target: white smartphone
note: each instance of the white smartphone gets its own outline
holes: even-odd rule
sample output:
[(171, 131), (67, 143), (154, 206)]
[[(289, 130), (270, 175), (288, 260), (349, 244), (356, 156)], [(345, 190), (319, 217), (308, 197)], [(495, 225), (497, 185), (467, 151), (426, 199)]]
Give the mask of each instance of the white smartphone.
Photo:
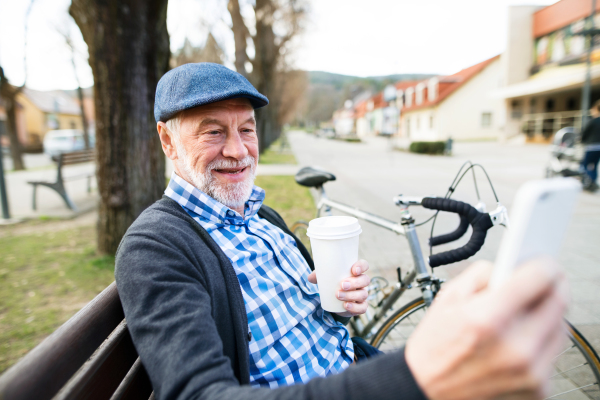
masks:
[(511, 211), (510, 222), (510, 228), (505, 232), (501, 242), (489, 286), (493, 288), (498, 286), (508, 279), (516, 267), (529, 259), (539, 256), (557, 257), (567, 228), (581, 189), (581, 184), (573, 178), (554, 178), (527, 182), (519, 188)]

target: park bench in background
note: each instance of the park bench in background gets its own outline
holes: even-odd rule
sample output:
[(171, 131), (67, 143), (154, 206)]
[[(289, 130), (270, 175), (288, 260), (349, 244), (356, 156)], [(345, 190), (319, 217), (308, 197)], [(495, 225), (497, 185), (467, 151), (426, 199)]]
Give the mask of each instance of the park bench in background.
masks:
[(134, 347), (129, 333), (115, 283), (111, 285), (0, 377), (0, 400), (89, 399), (118, 400), (141, 399), (146, 400), (154, 398), (150, 381)]
[(89, 162), (94, 161), (95, 158), (93, 149), (79, 151), (59, 154), (59, 155), (52, 158), (57, 163), (57, 177), (55, 182), (39, 181), (30, 181), (29, 184), (33, 185), (33, 195), (32, 206), (33, 210), (37, 210), (36, 195), (38, 185), (45, 186), (56, 191), (63, 199), (69, 209), (76, 211), (76, 207), (68, 195), (64, 186), (64, 182), (83, 178), (87, 178), (87, 189), (89, 193), (91, 190), (91, 179), (96, 173), (88, 173), (65, 177), (63, 177), (62, 170), (62, 166)]

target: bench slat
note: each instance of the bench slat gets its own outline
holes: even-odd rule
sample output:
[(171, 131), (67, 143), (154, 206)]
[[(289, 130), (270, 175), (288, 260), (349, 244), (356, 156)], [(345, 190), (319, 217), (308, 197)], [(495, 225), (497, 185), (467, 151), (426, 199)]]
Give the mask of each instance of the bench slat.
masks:
[(127, 328), (128, 327), (124, 319), (92, 356), (54, 398), (54, 400), (70, 400), (74, 399), (99, 400), (108, 400), (118, 387), (138, 357)]
[(75, 158), (63, 159), (63, 166), (68, 165), (90, 162), (94, 161), (94, 158), (92, 157), (77, 157)]
[(123, 320), (124, 316), (116, 286), (114, 282), (81, 310), (25, 356), (16, 364), (0, 376), (0, 399), (23, 400), (31, 399), (42, 400), (52, 398), (104, 341), (109, 335)]
[(152, 388), (151, 383), (139, 357), (138, 357), (134, 364), (125, 377), (113, 395), (110, 400), (148, 400), (152, 392)]

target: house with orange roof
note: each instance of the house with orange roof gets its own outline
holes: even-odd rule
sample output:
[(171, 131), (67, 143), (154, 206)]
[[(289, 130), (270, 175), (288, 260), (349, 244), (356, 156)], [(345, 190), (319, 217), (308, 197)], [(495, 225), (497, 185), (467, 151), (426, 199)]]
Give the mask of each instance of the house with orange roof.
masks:
[(402, 86), (398, 91), (396, 102), (400, 111), (399, 137), (414, 141), (436, 141), (450, 138), (458, 140), (483, 139), (499, 139), (503, 132), (505, 117), (504, 101), (489, 95), (493, 90), (498, 89), (501, 82), (501, 72), (500, 56), (495, 56), (451, 75), (434, 77), (414, 84)]
[[(549, 6), (512, 6), (508, 8), (507, 46), (502, 56), (503, 76), (503, 87), (491, 94), (505, 101), (506, 113), (506, 137), (523, 137), (530, 142), (548, 142), (559, 129), (572, 126), (579, 131), (583, 115), (589, 112), (583, 109), (582, 93), (586, 78), (587, 45), (585, 37), (582, 33), (590, 23), (588, 19), (592, 8), (592, 0), (561, 0)], [(600, 99), (600, 43), (596, 35), (591, 52), (591, 66), (590, 70), (591, 84), (590, 106)], [(596, 2), (593, 20), (596, 28), (600, 27), (600, 2)]]

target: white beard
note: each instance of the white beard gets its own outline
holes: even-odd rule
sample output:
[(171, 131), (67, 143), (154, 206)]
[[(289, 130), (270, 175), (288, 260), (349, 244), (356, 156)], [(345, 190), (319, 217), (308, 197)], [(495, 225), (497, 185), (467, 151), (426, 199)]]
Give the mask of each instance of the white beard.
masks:
[[(254, 157), (248, 155), (243, 159), (239, 161), (224, 159), (215, 160), (208, 164), (203, 172), (195, 169), (190, 160), (184, 147), (179, 140), (174, 140), (178, 156), (181, 159), (184, 171), (190, 178), (195, 187), (227, 207), (236, 208), (243, 206), (251, 195), (256, 175), (256, 161)], [(249, 168), (249, 175), (244, 181), (233, 183), (221, 183), (212, 175), (212, 170), (219, 169), (242, 168), (245, 167)]]

